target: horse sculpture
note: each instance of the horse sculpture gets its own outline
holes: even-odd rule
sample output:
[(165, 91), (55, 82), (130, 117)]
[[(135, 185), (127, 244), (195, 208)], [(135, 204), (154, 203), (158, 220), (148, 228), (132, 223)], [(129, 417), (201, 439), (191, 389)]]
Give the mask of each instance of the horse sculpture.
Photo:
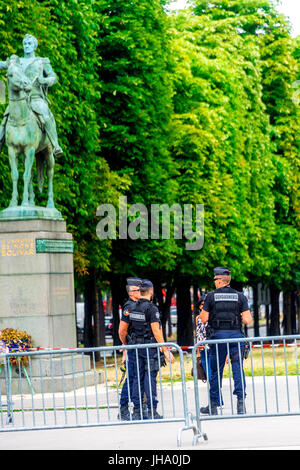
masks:
[(30, 92), (32, 88), (32, 84), (23, 71), (17, 57), (11, 59), (7, 69), (7, 77), (9, 104), (9, 116), (6, 127), (5, 139), (8, 151), (13, 187), (12, 197), (10, 202), (9, 207), (14, 207), (18, 206), (18, 180), (19, 176), (18, 167), (18, 157), (22, 154), (25, 167), (23, 180), (24, 182), (22, 206), (34, 206), (34, 193), (32, 181), (32, 167), (36, 156), (36, 161), (39, 191), (42, 192), (44, 180), (44, 165), (47, 164), (48, 190), (48, 195), (47, 208), (54, 208), (53, 191), (54, 158), (53, 153), (53, 147), (45, 131), (42, 129), (37, 117), (30, 107)]

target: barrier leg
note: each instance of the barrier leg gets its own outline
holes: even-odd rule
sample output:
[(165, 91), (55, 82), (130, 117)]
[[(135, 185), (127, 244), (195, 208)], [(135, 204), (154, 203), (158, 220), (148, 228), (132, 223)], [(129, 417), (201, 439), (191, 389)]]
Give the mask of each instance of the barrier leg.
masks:
[(198, 444), (198, 440), (203, 438), (204, 441), (207, 441), (208, 439), (208, 437), (206, 433), (204, 433), (198, 428), (196, 433), (194, 434), (193, 443), (192, 445), (195, 446)]
[(13, 404), (11, 398), (11, 383), (12, 377), (11, 370), (11, 366), (8, 358), (8, 364), (6, 358), (4, 358), (5, 378), (6, 389), (7, 401), (7, 420), (6, 424), (11, 424), (13, 421), (13, 410), (12, 406)]
[[(181, 442), (182, 432), (186, 430), (192, 430), (194, 434), (193, 441), (194, 442), (198, 435), (197, 431), (198, 431), (196, 426), (192, 424), (190, 426), (189, 422), (189, 418), (187, 416), (186, 421), (185, 426), (184, 426), (178, 430), (177, 439), (177, 446), (180, 447), (181, 447)], [(189, 413), (187, 414), (191, 416), (191, 420), (193, 420), (191, 412), (187, 412)]]
[(178, 430), (177, 439), (177, 446), (180, 447), (181, 445), (181, 440), (182, 432), (186, 430), (192, 430), (194, 434), (193, 442), (194, 442), (197, 435), (198, 428), (193, 424), (190, 424), (190, 416), (192, 420), (192, 414), (188, 411), (187, 396), (186, 384), (185, 377), (185, 371), (184, 364), (183, 353), (181, 349), (179, 349), (180, 365), (181, 370), (182, 388), (183, 404), (184, 408), (185, 426), (184, 426)]
[(197, 367), (197, 360), (196, 358), (197, 348), (196, 346), (193, 348), (192, 355), (193, 370), (194, 386), (195, 403), (196, 411), (196, 432), (194, 432), (193, 442), (192, 444), (193, 446), (197, 445), (198, 441), (203, 438), (205, 442), (206, 441), (208, 440), (207, 434), (203, 432), (202, 433), (201, 426), (200, 409), (199, 396), (198, 386)]

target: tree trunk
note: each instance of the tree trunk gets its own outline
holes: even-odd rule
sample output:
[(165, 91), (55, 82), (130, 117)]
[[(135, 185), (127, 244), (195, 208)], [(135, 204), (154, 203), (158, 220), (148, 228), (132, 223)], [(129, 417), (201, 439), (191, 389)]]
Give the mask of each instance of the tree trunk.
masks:
[(177, 284), (176, 290), (177, 294), (177, 341), (178, 345), (183, 346), (191, 346), (193, 343), (193, 332), (192, 317), (191, 304), (190, 287), (190, 283), (187, 279), (183, 278), (179, 278)]
[(280, 335), (280, 316), (279, 303), (280, 289), (275, 286), (276, 285), (271, 285), (270, 288), (271, 311), (270, 328), (270, 336), (275, 336)]
[(254, 335), (255, 337), (259, 337), (260, 336), (259, 329), (259, 315), (258, 296), (258, 288), (257, 284), (253, 286), (253, 310), (254, 330)]
[(167, 320), (167, 325), (168, 331), (167, 335), (166, 340), (167, 338), (167, 337), (171, 337), (172, 335), (172, 324), (171, 320), (170, 309), (169, 312)]
[(93, 283), (90, 275), (86, 282), (84, 290), (84, 347), (86, 348), (93, 347), (93, 330), (92, 326), (93, 320)]
[(291, 292), (286, 290), (283, 294), (283, 334), (286, 335), (291, 335), (292, 333), (291, 312)]
[(98, 305), (99, 325), (99, 345), (101, 346), (105, 346), (105, 313), (103, 304), (103, 300), (102, 293), (101, 289), (98, 289)]
[[(167, 333), (166, 335), (167, 322), (169, 322), (170, 318), (170, 309), (172, 297), (174, 293), (175, 287), (174, 289), (174, 285), (167, 285), (166, 290), (166, 296), (164, 300), (163, 296), (161, 286), (159, 283), (157, 286), (156, 284), (156, 290), (159, 307), (159, 308), (161, 315), (162, 328), (164, 340), (167, 341)], [(170, 333), (170, 331), (167, 332)]]
[(293, 289), (290, 293), (291, 311), (291, 323), (292, 333), (293, 335), (297, 334), (297, 312), (296, 299), (296, 295), (294, 290)]
[(233, 289), (235, 289), (240, 292), (243, 292), (243, 287), (244, 287), (243, 283), (239, 281), (231, 280), (230, 285)]
[(294, 293), (295, 303), (295, 307), (296, 317), (298, 320), (298, 329), (297, 334), (300, 334), (300, 312), (299, 297), (297, 292)]
[(80, 302), (81, 300), (81, 296), (79, 291), (77, 291), (79, 290), (75, 288), (75, 302)]
[(193, 344), (197, 343), (196, 342), (196, 317), (198, 314), (197, 305), (199, 297), (198, 296), (198, 286), (194, 285), (193, 286), (193, 313), (192, 317), (193, 335)]
[[(92, 285), (92, 299), (93, 317), (94, 321), (93, 336), (93, 346), (98, 348), (101, 344), (100, 322), (99, 311), (99, 304), (98, 297), (97, 280), (96, 271), (93, 267), (90, 272)], [(99, 353), (95, 353), (95, 359), (97, 362), (100, 358), (100, 357)]]
[(265, 306), (265, 310), (266, 326), (266, 335), (269, 336), (270, 336), (270, 306), (271, 305), (267, 304)]
[(162, 293), (161, 283), (158, 281), (154, 282), (154, 294), (153, 303), (157, 305), (158, 309), (159, 309), (162, 326), (163, 334), (165, 339), (165, 329), (166, 321), (165, 316), (163, 310), (164, 304), (163, 291)]
[(113, 345), (116, 346), (121, 344), (118, 331), (119, 330), (120, 316), (119, 310), (122, 308), (125, 300), (124, 293), (120, 280), (113, 277), (111, 281), (112, 308), (113, 320)]
[[(93, 267), (90, 271), (89, 279), (86, 285), (85, 294), (85, 313), (84, 336), (84, 347), (97, 347), (105, 345), (105, 338), (104, 311), (101, 292), (97, 286), (97, 276), (96, 271)], [(97, 362), (100, 358), (100, 355), (97, 351), (95, 354), (95, 359)]]

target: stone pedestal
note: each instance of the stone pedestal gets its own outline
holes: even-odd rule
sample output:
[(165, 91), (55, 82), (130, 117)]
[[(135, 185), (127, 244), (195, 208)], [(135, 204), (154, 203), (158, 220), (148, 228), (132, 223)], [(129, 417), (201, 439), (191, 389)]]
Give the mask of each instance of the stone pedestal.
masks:
[[(104, 382), (103, 371), (94, 371), (91, 367), (91, 360), (88, 355), (72, 353), (72, 354), (45, 355), (39, 356), (30, 356), (30, 361), (26, 368), (19, 370), (14, 366), (11, 371), (10, 384), (11, 395), (30, 395), (32, 394), (70, 392), (76, 389), (84, 387), (91, 387)], [(3, 370), (0, 375), (0, 402), (1, 396), (6, 394), (7, 383), (5, 381), (5, 376)]]
[[(47, 348), (77, 348), (73, 263), (73, 246), (72, 235), (66, 232), (66, 224), (61, 215), (56, 209), (33, 207), (26, 208), (20, 207), (6, 209), (0, 213), (0, 329), (11, 328), (26, 332), (32, 336), (34, 347)], [(91, 370), (89, 357), (82, 355), (67, 356), (63, 354), (52, 358), (43, 356), (31, 356), (31, 362), (28, 371), (30, 375), (30, 383), (23, 373), (20, 380), (20, 373), (13, 368), (11, 379), (11, 394), (38, 392), (68, 391), (84, 386), (90, 386), (101, 381), (101, 375)], [(6, 387), (3, 369), (0, 375), (0, 393), (5, 394)]]
[(15, 328), (28, 333), (33, 337), (35, 347), (50, 348), (76, 348), (76, 327), (73, 266), (73, 248), (72, 235), (66, 232), (66, 224), (60, 217), (40, 219), (29, 213), (27, 220), (22, 212), (22, 219), (18, 220), (8, 217), (4, 210), (0, 216), (0, 330), (4, 328)]

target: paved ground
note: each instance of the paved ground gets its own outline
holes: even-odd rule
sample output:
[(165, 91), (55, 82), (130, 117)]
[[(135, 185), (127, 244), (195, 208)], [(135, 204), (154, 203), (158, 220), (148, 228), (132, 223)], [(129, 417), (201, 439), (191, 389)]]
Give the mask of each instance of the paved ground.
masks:
[[(208, 435), (208, 441), (199, 439), (197, 446), (193, 446), (193, 431), (189, 429), (182, 432), (181, 448), (177, 448), (177, 438), (179, 430), (183, 427), (183, 422), (163, 422), (131, 424), (123, 423), (117, 426), (108, 422), (116, 423), (118, 412), (116, 390), (110, 391), (110, 408), (96, 409), (94, 387), (80, 390), (76, 394), (77, 412), (74, 411), (74, 393), (55, 395), (55, 408), (52, 394), (29, 396), (25, 399), (13, 397), (15, 410), (23, 408), (24, 412), (18, 411), (14, 412), (14, 427), (42, 426), (47, 422), (48, 427), (54, 424), (59, 426), (89, 423), (90, 427), (62, 429), (0, 432), (0, 450), (104, 450), (108, 451), (125, 450), (187, 450), (191, 452), (196, 450), (275, 449), (300, 449), (300, 415), (257, 417), (247, 418), (208, 420), (202, 422), (202, 431)], [(287, 381), (285, 377), (271, 378), (256, 377), (254, 383), (248, 378), (247, 412), (251, 414), (264, 413), (300, 413), (299, 385), (297, 376), (293, 376)], [(181, 386), (177, 383), (171, 395), (170, 388), (164, 388), (164, 414), (166, 418), (183, 417)], [(222, 412), (225, 417), (235, 413), (235, 400), (232, 404), (229, 382), (224, 380), (223, 386), (224, 408)], [(193, 382), (188, 382), (187, 387), (188, 409), (194, 413), (194, 399)], [(207, 384), (199, 383), (200, 404), (207, 404)], [(107, 390), (99, 388), (98, 405), (107, 403)], [(13, 429), (6, 425), (2, 415), (0, 428)], [(163, 398), (159, 395), (161, 408)], [(35, 412), (30, 411), (34, 404)], [(100, 421), (103, 426), (96, 426)]]
[(300, 450), (300, 416), (290, 416), (288, 417), (248, 418), (236, 420), (224, 420), (204, 422), (202, 429), (208, 436), (208, 441), (200, 440), (197, 446), (192, 446), (193, 431), (189, 430), (184, 431), (182, 435), (182, 446), (177, 448), (177, 433), (181, 425), (180, 423), (166, 423), (116, 426), (106, 427), (25, 431), (17, 431), (0, 434), (0, 450), (111, 450), (114, 456), (114, 451), (123, 450), (188, 450), (189, 452), (216, 449), (220, 450), (277, 449), (295, 449)]

